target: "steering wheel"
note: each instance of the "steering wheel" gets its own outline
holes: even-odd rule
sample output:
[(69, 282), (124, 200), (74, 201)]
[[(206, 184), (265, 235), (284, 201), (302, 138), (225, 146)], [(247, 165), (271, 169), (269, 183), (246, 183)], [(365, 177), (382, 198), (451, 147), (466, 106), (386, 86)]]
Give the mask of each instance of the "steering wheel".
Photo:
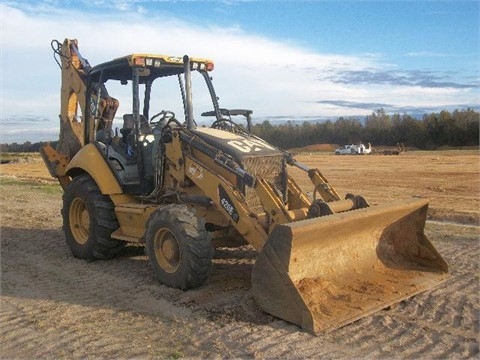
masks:
[[(171, 111), (167, 110), (162, 110), (162, 111), (158, 113), (151, 117), (150, 122), (150, 124), (157, 124), (163, 121), (167, 122), (169, 120), (173, 118), (175, 118), (175, 113)], [(161, 117), (160, 116), (162, 117), (156, 120), (155, 119), (159, 117)]]
[(217, 120), (212, 123), (211, 128), (215, 128), (217, 129), (233, 131), (237, 126), (232, 120), (224, 118), (222, 118)]

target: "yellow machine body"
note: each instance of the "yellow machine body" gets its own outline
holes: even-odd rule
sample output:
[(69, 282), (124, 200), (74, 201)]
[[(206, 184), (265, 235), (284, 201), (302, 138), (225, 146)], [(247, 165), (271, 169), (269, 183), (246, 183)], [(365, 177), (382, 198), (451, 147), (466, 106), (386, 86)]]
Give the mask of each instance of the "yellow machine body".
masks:
[[(182, 65), (181, 58), (143, 54), (132, 55), (98, 66), (99, 79), (79, 54), (76, 40), (65, 40), (60, 50), (62, 54), (62, 103), (60, 143), (56, 150), (48, 145), (41, 152), (50, 173), (58, 179), (66, 193), (65, 217), (71, 209), (73, 219), (66, 219), (63, 225), (77, 227), (72, 232), (81, 238), (70, 240), (74, 249), (96, 241), (94, 234), (105, 236), (103, 227), (93, 231), (96, 203), (102, 203), (100, 214), (107, 223), (109, 231), (103, 242), (116, 249), (116, 241), (146, 243), (154, 266), (167, 264), (167, 273), (174, 273), (182, 264), (182, 243), (176, 238), (178, 223), (187, 228), (191, 219), (186, 214), (193, 214), (200, 225), (196, 231), (203, 233), (206, 228), (233, 230), (260, 253), (252, 270), (252, 291), (257, 303), (264, 311), (318, 334), (328, 332), (439, 284), (448, 277), (448, 266), (424, 234), (428, 200), (416, 198), (371, 207), (363, 197), (349, 194), (342, 198), (319, 171), (298, 163), (291, 155), (232, 125), (228, 128), (197, 128), (172, 120), (162, 127), (161, 137), (156, 131), (159, 125), (151, 119), (143, 126), (134, 101), (135, 124), (135, 150), (153, 152), (153, 180), (147, 184), (148, 191), (132, 190), (125, 182), (125, 169), (130, 166), (130, 171), (137, 171), (137, 166), (133, 166), (126, 140), (116, 135), (104, 141), (97, 135), (99, 130), (108, 130), (119, 103), (114, 98), (83, 94), (89, 87), (83, 73), (89, 73), (95, 84), (106, 72), (115, 80), (127, 81), (128, 71), (133, 71), (133, 84), (154, 75), (158, 77), (185, 73), (185, 97), (187, 122), (191, 118), (189, 94), (190, 68), (212, 70), (213, 65), (209, 60), (184, 58)], [(311, 180), (316, 200), (309, 198), (286, 172), (287, 165), (297, 167), (305, 171)], [(88, 186), (82, 194), (71, 187), (79, 176)], [(76, 256), (94, 260), (100, 248), (91, 247), (96, 251), (86, 255), (78, 250)], [(87, 101), (97, 101), (97, 114), (88, 113)], [(138, 183), (150, 173), (139, 165)], [(98, 199), (90, 205), (87, 195), (92, 187), (99, 188), (91, 193)], [(223, 125), (222, 110), (216, 104), (214, 114)], [(239, 113), (250, 116), (248, 111), (232, 110), (228, 115)], [(83, 119), (76, 116), (78, 106), (82, 109)], [(139, 164), (148, 163), (150, 157), (144, 157)], [(151, 151), (151, 144), (159, 144)], [(190, 237), (191, 229), (184, 232)]]

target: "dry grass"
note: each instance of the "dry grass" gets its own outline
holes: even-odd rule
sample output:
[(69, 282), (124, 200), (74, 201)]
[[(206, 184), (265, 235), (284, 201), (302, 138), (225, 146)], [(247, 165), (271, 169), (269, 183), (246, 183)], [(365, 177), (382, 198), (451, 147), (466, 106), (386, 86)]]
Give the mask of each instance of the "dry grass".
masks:
[[(307, 155), (298, 154), (297, 159), (310, 167), (317, 167), (340, 194), (352, 193), (362, 195), (374, 204), (384, 203), (392, 200), (418, 196), (430, 199), (430, 218), (478, 224), (480, 213), (480, 153), (475, 150), (449, 150), (447, 151), (408, 151), (397, 156), (370, 155), (362, 156), (339, 156), (322, 153), (315, 153)], [(291, 174), (296, 179), (303, 190), (311, 192), (312, 186), (307, 176), (300, 169), (291, 169)]]
[[(216, 253), (210, 278), (201, 288), (184, 292), (161, 285), (154, 277), (142, 248), (130, 246), (113, 261), (86, 262), (72, 257), (65, 242), (60, 211), (62, 204), (60, 191), (46, 192), (41, 189), (55, 186), (44, 182), (51, 178), (38, 156), (31, 160), (0, 165), (1, 262), (0, 355), (5, 359), (78, 358), (152, 359), (201, 358), (290, 358), (341, 359), (432, 358), (478, 358), (479, 310), (478, 227), (428, 222), (426, 229), (427, 236), (450, 265), (451, 280), (392, 307), (368, 316), (326, 335), (316, 337), (261, 311), (252, 298), (250, 275), (255, 256), (250, 248), (220, 249)], [(430, 198), (432, 213), (443, 219), (479, 219), (479, 153), (475, 151), (443, 151), (439, 152), (409, 152), (396, 156), (338, 156), (326, 154), (299, 155), (297, 159), (312, 167), (318, 167), (340, 193), (352, 192), (364, 195), (374, 204), (417, 195)], [(312, 188), (308, 179), (299, 169), (292, 169), (292, 174), (306, 191)]]

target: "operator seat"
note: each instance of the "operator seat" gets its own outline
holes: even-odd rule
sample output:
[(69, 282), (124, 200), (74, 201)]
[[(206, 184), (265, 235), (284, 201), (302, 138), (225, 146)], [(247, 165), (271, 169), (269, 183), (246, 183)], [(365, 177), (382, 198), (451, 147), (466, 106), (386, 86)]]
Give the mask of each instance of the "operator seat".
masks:
[[(120, 131), (122, 135), (122, 140), (127, 143), (127, 138), (129, 134), (133, 131), (134, 127), (134, 118), (133, 114), (124, 114), (123, 117), (123, 127)], [(147, 134), (151, 134), (152, 132), (151, 128), (147, 119), (144, 115), (140, 115), (140, 134), (147, 135)]]

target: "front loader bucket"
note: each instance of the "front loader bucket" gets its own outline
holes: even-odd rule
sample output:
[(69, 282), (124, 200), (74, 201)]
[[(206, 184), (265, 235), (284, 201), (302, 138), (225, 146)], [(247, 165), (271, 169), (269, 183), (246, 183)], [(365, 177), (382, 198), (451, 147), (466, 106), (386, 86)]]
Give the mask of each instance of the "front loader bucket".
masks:
[(448, 266), (424, 234), (428, 201), (423, 199), (407, 200), (275, 226), (270, 235), (252, 270), (252, 290), (258, 305), (266, 312), (318, 334), (327, 332), (356, 320), (434, 286), (448, 278)]

